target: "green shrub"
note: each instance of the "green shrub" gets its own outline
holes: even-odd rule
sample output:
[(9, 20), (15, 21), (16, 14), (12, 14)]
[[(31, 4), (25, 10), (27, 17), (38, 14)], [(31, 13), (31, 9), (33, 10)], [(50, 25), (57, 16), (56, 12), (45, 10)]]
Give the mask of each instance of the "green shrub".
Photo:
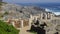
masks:
[(3, 14), (5, 15), (8, 15), (9, 13), (7, 11)]
[(19, 30), (15, 29), (12, 25), (5, 24), (7, 23), (0, 20), (0, 34), (19, 34)]

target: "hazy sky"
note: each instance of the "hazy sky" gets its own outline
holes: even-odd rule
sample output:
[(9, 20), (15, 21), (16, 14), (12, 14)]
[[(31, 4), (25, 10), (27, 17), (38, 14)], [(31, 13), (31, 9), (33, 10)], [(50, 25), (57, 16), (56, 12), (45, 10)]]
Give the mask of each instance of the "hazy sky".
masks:
[(58, 3), (60, 2), (60, 0), (3, 0), (4, 2), (15, 3), (45, 3), (49, 2), (49, 3), (53, 2)]

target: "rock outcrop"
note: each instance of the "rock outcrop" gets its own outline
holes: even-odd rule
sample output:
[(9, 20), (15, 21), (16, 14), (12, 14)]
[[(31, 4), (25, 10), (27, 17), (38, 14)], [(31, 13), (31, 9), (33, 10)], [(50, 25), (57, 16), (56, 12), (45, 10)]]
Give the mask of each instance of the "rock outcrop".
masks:
[[(46, 12), (45, 10), (39, 7), (34, 7), (34, 6), (21, 6), (21, 5), (15, 5), (15, 4), (5, 4), (2, 6), (2, 14), (3, 12), (8, 12), (9, 14), (5, 16), (4, 16), (5, 18), (9, 18), (11, 16), (11, 18), (23, 18), (24, 19), (24, 18), (29, 18), (30, 17), (30, 15), (37, 15), (37, 14), (41, 14), (42, 12)], [(7, 16), (7, 17), (6, 17)]]
[[(41, 14), (41, 13), (44, 13), (45, 16), (44, 17), (47, 16), (45, 14), (48, 14), (49, 13), (49, 14), (54, 14), (52, 12), (46, 12), (45, 9), (39, 7), (35, 7), (35, 6), (21, 6), (21, 5), (15, 5), (15, 4), (5, 4), (2, 6), (2, 11), (0, 13), (2, 13), (3, 14), (3, 17), (5, 20), (8, 20), (10, 17), (11, 19), (19, 19), (19, 18), (22, 18), (22, 19), (27, 19), (31, 17), (30, 15), (34, 16), (34, 15)], [(38, 25), (38, 22), (37, 23), (33, 23), (34, 28), (33, 29), (35, 30), (34, 28), (37, 28), (38, 27), (38, 29), (40, 28), (40, 29), (43, 28), (43, 30), (46, 30), (46, 32), (44, 31), (45, 34), (47, 32), (47, 34), (53, 34), (57, 32), (60, 32), (60, 25), (55, 25), (59, 23), (60, 24), (60, 22), (57, 21), (60, 21), (60, 19), (58, 18), (59, 20), (56, 20), (56, 23), (55, 20), (53, 20), (55, 17), (52, 17), (53, 18), (52, 20), (49, 20), (49, 18), (48, 18), (48, 20), (44, 20), (46, 22), (48, 21), (48, 23), (42, 25), (40, 24), (40, 21)], [(44, 29), (44, 26), (47, 24), (47, 27)], [(51, 17), (50, 15), (49, 17)], [(42, 27), (40, 28), (40, 27)], [(41, 20), (41, 19), (40, 19)], [(58, 23), (57, 23), (58, 22)], [(39, 31), (38, 31), (39, 32)]]

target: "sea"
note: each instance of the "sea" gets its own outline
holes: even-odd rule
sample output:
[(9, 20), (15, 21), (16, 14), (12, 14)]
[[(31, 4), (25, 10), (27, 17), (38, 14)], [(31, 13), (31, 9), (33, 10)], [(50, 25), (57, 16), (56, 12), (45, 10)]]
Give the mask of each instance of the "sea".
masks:
[(60, 3), (17, 3), (15, 4), (26, 6), (37, 6), (45, 9), (45, 11), (47, 11), (55, 13), (56, 15), (60, 15)]

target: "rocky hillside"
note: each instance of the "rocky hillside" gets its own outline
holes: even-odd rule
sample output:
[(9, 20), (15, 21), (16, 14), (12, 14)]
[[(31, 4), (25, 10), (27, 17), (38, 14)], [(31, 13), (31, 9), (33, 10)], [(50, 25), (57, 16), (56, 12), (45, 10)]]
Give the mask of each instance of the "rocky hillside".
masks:
[(4, 16), (4, 17), (9, 18), (9, 17), (14, 18), (29, 18), (30, 14), (35, 15), (43, 13), (41, 12), (46, 12), (43, 8), (32, 6), (24, 6), (13, 4), (3, 4), (2, 9), (2, 13), (7, 12), (9, 14), (5, 15)]

